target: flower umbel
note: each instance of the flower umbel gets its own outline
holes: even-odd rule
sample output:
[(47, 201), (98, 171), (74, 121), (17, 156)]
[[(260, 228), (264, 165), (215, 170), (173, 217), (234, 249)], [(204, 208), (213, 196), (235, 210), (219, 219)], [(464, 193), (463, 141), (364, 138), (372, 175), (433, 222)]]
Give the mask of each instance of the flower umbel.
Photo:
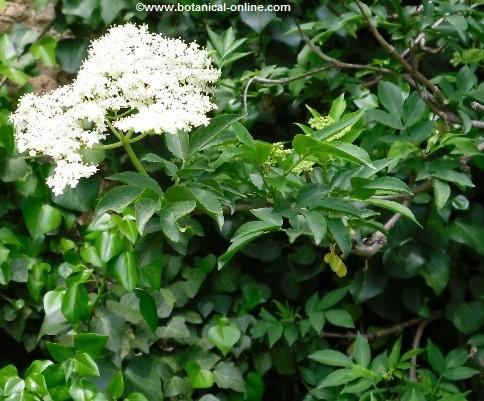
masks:
[(178, 39), (170, 39), (148, 32), (147, 26), (127, 25), (113, 27), (102, 37), (92, 43), (86, 59), (73, 83), (59, 88), (43, 96), (28, 94), (21, 98), (18, 109), (10, 118), (14, 125), (17, 145), (20, 152), (27, 152), (31, 155), (41, 154), (52, 158), (56, 166), (53, 174), (46, 182), (55, 194), (61, 194), (66, 186), (75, 187), (80, 179), (94, 174), (98, 167), (84, 163), (81, 150), (91, 148), (105, 140), (110, 126), (122, 133), (128, 132), (161, 134), (165, 133), (174, 134), (178, 131), (188, 131), (196, 127), (209, 124), (207, 113), (217, 107), (210, 99), (214, 84), (220, 76), (220, 71), (212, 67), (208, 52), (194, 43), (188, 44)]

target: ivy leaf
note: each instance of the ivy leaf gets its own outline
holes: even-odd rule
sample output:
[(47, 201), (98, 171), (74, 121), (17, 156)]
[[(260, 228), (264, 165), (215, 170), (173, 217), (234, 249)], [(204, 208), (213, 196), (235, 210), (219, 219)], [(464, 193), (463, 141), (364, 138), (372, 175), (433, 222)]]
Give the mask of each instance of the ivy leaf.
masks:
[(218, 325), (210, 328), (207, 335), (207, 338), (209, 342), (217, 347), (225, 357), (228, 353), (239, 340), (241, 335), (239, 329), (233, 326)]
[(99, 376), (100, 374), (97, 365), (90, 355), (83, 353), (78, 353), (72, 360), (73, 371), (81, 376)]
[(213, 373), (214, 380), (216, 385), (220, 388), (225, 389), (229, 389), (238, 392), (242, 393), (245, 391), (244, 380), (239, 368), (232, 363), (228, 362), (220, 362), (216, 367)]
[(139, 274), (139, 270), (135, 258), (131, 252), (124, 252), (117, 257), (114, 262), (112, 266), (113, 275), (121, 284), (128, 292), (132, 292), (138, 283), (140, 275)]
[(73, 283), (68, 283), (67, 289), (63, 297), (61, 309), (63, 314), (69, 322), (74, 323), (78, 321), (87, 317), (89, 312), (88, 302), (89, 300), (87, 291), (84, 285), (75, 282)]
[(112, 399), (116, 400), (120, 398), (123, 394), (124, 392), (124, 381), (123, 376), (121, 372), (116, 372), (111, 378), (106, 387), (106, 391), (110, 396)]
[(77, 352), (86, 353), (93, 357), (97, 357), (100, 355), (104, 348), (109, 337), (93, 333), (79, 333), (74, 338), (74, 347)]
[(194, 361), (189, 361), (186, 366), (186, 369), (192, 388), (197, 389), (209, 388), (213, 386), (214, 380), (213, 374), (209, 370), (201, 369), (199, 365)]
[(34, 198), (29, 198), (22, 207), (23, 217), (28, 230), (33, 239), (39, 238), (46, 234), (58, 229), (62, 220), (62, 215), (60, 211), (52, 206)]
[(141, 314), (145, 320), (152, 331), (155, 332), (158, 326), (158, 320), (157, 307), (155, 302), (152, 296), (148, 292), (140, 290), (137, 290), (136, 293), (138, 297), (139, 301), (139, 309)]

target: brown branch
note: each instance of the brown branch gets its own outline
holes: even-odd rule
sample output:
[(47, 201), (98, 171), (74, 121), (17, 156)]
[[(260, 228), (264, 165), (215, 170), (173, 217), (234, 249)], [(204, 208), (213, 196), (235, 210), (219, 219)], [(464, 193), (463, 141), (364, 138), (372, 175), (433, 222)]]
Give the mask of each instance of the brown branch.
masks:
[[(430, 107), (433, 112), (446, 121), (450, 123), (462, 124), (462, 120), (451, 111), (445, 111), (442, 109), (447, 103), (445, 97), (438, 87), (433, 83), (419, 71), (412, 66), (390, 43), (386, 41), (365, 11), (362, 4), (359, 0), (356, 0), (356, 3), (367, 23), (369, 29), (372, 34), (381, 47), (389, 53), (391, 57), (395, 59), (398, 63), (402, 65), (405, 70), (415, 78), (415, 81), (419, 82), (424, 85), (437, 101), (438, 105), (434, 104), (433, 99), (427, 96), (423, 96), (421, 95), (426, 104)], [(484, 121), (471, 120), (471, 125), (477, 128), (484, 129)], [(419, 43), (423, 40), (426, 36), (420, 36)], [(418, 85), (411, 85), (418, 89)], [(434, 25), (438, 22), (441, 23), (438, 19)]]
[[(418, 325), (415, 331), (414, 338), (412, 344), (412, 349), (416, 349), (419, 348), (422, 335), (425, 328), (429, 322), (429, 320), (425, 319)], [(411, 365), (412, 365), (409, 371), (409, 377), (410, 381), (416, 382), (417, 380), (416, 368), (417, 366), (417, 355), (414, 355), (411, 359)]]
[(385, 40), (364, 10), (363, 6), (359, 0), (356, 0), (356, 4), (357, 4), (362, 14), (366, 21), (370, 31), (379, 44), (383, 48), (399, 63), (403, 66), (405, 70), (411, 74), (414, 74), (416, 79), (420, 82), (427, 87), (430, 92), (441, 101), (443, 101), (444, 97), (440, 89), (421, 73), (418, 71), (414, 71), (412, 66), (390, 43)]
[[(366, 259), (370, 258), (380, 251), (387, 243), (387, 237), (383, 232), (377, 231), (370, 238), (365, 240), (362, 244), (358, 244), (354, 246), (352, 251), (353, 253)], [(390, 231), (397, 223), (401, 217), (401, 214), (395, 212), (384, 225), (385, 231)], [(378, 199), (397, 199), (403, 197), (405, 201), (401, 202), (404, 206), (408, 206), (411, 202), (411, 197), (406, 194), (397, 194), (393, 195), (389, 195), (384, 197), (378, 197)], [(419, 193), (426, 191), (432, 187), (432, 181), (427, 181), (413, 188), (412, 192), (413, 196)]]
[(296, 24), (299, 31), (301, 37), (308, 47), (319, 57), (323, 60), (331, 64), (334, 68), (343, 69), (347, 69), (360, 70), (364, 69), (369, 70), (380, 73), (397, 75), (395, 71), (385, 68), (379, 67), (363, 64), (359, 64), (343, 62), (327, 55), (304, 33), (300, 26), (296, 20)]
[[(442, 316), (442, 311), (436, 311), (426, 318), (420, 317), (413, 318), (407, 321), (403, 322), (397, 324), (374, 332), (363, 334), (368, 340), (374, 340), (380, 338), (386, 337), (400, 332), (407, 328), (419, 325), (423, 322), (429, 323), (431, 321), (437, 319)], [(348, 333), (322, 332), (321, 337), (325, 338), (354, 339), (357, 337), (357, 333), (352, 332)]]
[(484, 111), (484, 105), (476, 101), (472, 101), (470, 104), (471, 108), (478, 111)]

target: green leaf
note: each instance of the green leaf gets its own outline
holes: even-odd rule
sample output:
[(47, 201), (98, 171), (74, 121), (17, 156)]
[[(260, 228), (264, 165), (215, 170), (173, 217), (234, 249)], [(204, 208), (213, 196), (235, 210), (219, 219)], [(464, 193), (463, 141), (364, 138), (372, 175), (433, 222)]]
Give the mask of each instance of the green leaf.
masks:
[(30, 78), (29, 76), (22, 71), (15, 68), (4, 65), (0, 65), (0, 76), (4, 76), (5, 77), (14, 83), (20, 86), (22, 86), (26, 84)]
[(449, 185), (447, 183), (437, 179), (433, 179), (434, 199), (437, 209), (441, 209), (444, 206), (451, 194), (451, 189)]
[(57, 44), (56, 51), (56, 58), (58, 62), (61, 69), (68, 73), (76, 73), (81, 65), (87, 54), (87, 50), (89, 46), (89, 40), (85, 38), (78, 38), (74, 39), (64, 39), (60, 40)]
[(351, 252), (352, 245), (350, 236), (346, 227), (340, 220), (328, 219), (327, 222), (329, 230), (331, 233), (338, 246), (345, 256)]
[(251, 372), (246, 376), (245, 387), (244, 401), (262, 401), (264, 393), (264, 384), (262, 379), (259, 373)]
[(243, 22), (251, 28), (258, 33), (261, 33), (264, 29), (270, 22), (276, 18), (276, 13), (273, 11), (240, 11), (240, 17)]
[(318, 351), (308, 356), (309, 358), (325, 365), (340, 367), (348, 367), (352, 365), (352, 362), (350, 358), (344, 354), (338, 351), (328, 349), (327, 350)]
[(381, 104), (395, 117), (400, 120), (403, 115), (404, 98), (403, 91), (400, 87), (390, 82), (386, 81), (380, 81), (378, 88), (378, 96)]
[(106, 391), (112, 399), (116, 400), (120, 398), (122, 396), (124, 392), (124, 381), (123, 376), (121, 372), (116, 372), (111, 378), (106, 387)]
[(68, 286), (63, 298), (62, 303), (61, 309), (63, 314), (69, 322), (74, 323), (82, 319), (87, 318), (89, 313), (88, 300), (89, 302), (88, 295), (86, 288), (82, 284), (76, 283), (68, 283)]
[(85, 353), (79, 353), (72, 359), (73, 367), (73, 371), (81, 376), (99, 376), (99, 370), (96, 363), (91, 356)]
[(223, 211), (222, 207), (218, 199), (215, 195), (208, 191), (204, 189), (194, 186), (193, 186), (188, 189), (193, 195), (199, 207), (216, 221), (220, 230), (221, 230), (224, 222)]
[(225, 115), (220, 115), (213, 118), (208, 126), (199, 128), (191, 135), (187, 157), (191, 157), (197, 152), (210, 148), (216, 141), (220, 135), (234, 123), (244, 118), (244, 115), (227, 114)]
[(214, 380), (216, 385), (220, 388), (225, 389), (229, 389), (234, 391), (243, 393), (245, 390), (244, 380), (239, 368), (232, 363), (228, 362), (220, 362), (216, 367), (213, 373)]
[(332, 324), (336, 326), (348, 328), (354, 328), (353, 320), (351, 316), (347, 311), (340, 309), (337, 309), (333, 310), (329, 310), (325, 312), (326, 319)]
[(104, 263), (106, 263), (121, 252), (123, 247), (123, 243), (121, 237), (117, 232), (107, 231), (102, 231), (96, 239), (95, 244), (96, 249), (100, 259)]
[(280, 230), (280, 226), (271, 222), (263, 221), (252, 221), (244, 224), (237, 230), (231, 240), (231, 245), (223, 255), (219, 257), (218, 266), (219, 269), (223, 268), (233, 257), (235, 254), (247, 244), (257, 238), (267, 233)]
[(318, 309), (325, 310), (326, 310), (338, 303), (347, 293), (348, 292), (348, 288), (347, 287), (343, 287), (332, 291), (323, 296), (319, 303), (318, 304)]
[(435, 177), (442, 179), (442, 180), (451, 182), (461, 186), (468, 187), (473, 187), (475, 186), (467, 175), (463, 173), (458, 172), (451, 170), (440, 170), (435, 173), (434, 172)]
[(360, 376), (357, 372), (349, 369), (340, 369), (335, 371), (334, 371), (328, 375), (319, 383), (318, 388), (332, 387), (341, 385), (349, 382)]
[(465, 364), (468, 358), (468, 354), (466, 350), (462, 349), (453, 349), (445, 358), (445, 365), (446, 369), (454, 368), (459, 367)]
[(353, 347), (353, 356), (356, 362), (357, 363), (365, 368), (368, 367), (371, 360), (371, 352), (370, 347), (368, 343), (368, 340), (359, 333), (358, 334), (355, 343)]
[(121, 284), (128, 292), (132, 292), (138, 283), (140, 278), (139, 271), (134, 255), (130, 252), (124, 252), (117, 257), (112, 265), (112, 269), (113, 275)]
[(320, 141), (325, 141), (331, 138), (340, 132), (344, 129), (351, 126), (355, 124), (360, 120), (363, 115), (364, 111), (357, 111), (359, 112), (350, 113), (346, 115), (340, 120), (325, 127), (324, 128), (313, 133), (312, 136), (315, 140)]
[(93, 333), (80, 333), (74, 337), (74, 347), (77, 352), (81, 352), (89, 354), (93, 357), (97, 357), (100, 355), (104, 348), (109, 337)]
[(158, 320), (157, 307), (155, 302), (152, 296), (148, 292), (140, 290), (137, 290), (136, 293), (138, 297), (139, 301), (139, 309), (141, 314), (145, 320), (152, 331), (155, 332), (158, 326)]
[(189, 138), (187, 133), (183, 132), (179, 132), (177, 133), (168, 133), (164, 135), (167, 146), (169, 150), (173, 155), (179, 159), (186, 160), (188, 155), (189, 143)]
[(132, 393), (124, 400), (127, 401), (149, 401), (143, 394), (139, 393)]
[(33, 239), (41, 238), (42, 236), (58, 229), (62, 220), (62, 215), (60, 211), (52, 206), (34, 198), (28, 198), (25, 202), (22, 207), (23, 218), (29, 232)]
[(126, 184), (142, 189), (148, 189), (152, 191), (155, 195), (163, 196), (163, 192), (159, 184), (152, 178), (143, 174), (137, 172), (127, 171), (125, 172), (118, 173), (106, 178), (114, 181), (118, 181), (122, 183)]
[(331, 108), (328, 115), (336, 121), (339, 121), (342, 115), (346, 108), (346, 102), (344, 98), (345, 94), (343, 92), (341, 95), (332, 102)]
[(370, 110), (368, 113), (369, 116), (376, 121), (386, 126), (397, 129), (402, 129), (404, 128), (401, 122), (398, 118), (391, 114), (381, 110)]
[(293, 147), (303, 158), (307, 158), (309, 156), (317, 162), (327, 161), (329, 156), (332, 156), (358, 164), (363, 164), (372, 167), (371, 161), (367, 152), (358, 146), (347, 143), (336, 141), (329, 143), (322, 143), (311, 137), (304, 135), (296, 135), (293, 141)]
[(308, 313), (308, 318), (311, 325), (318, 334), (321, 333), (324, 326), (325, 321), (325, 317), (324, 312), (323, 312), (315, 311), (317, 312), (312, 312)]
[(445, 361), (444, 357), (439, 349), (433, 342), (429, 340), (427, 344), (426, 351), (428, 360), (433, 369), (438, 373), (441, 374), (444, 372), (445, 368)]
[(189, 361), (186, 366), (186, 369), (192, 388), (197, 389), (209, 388), (213, 386), (214, 380), (213, 374), (209, 370), (201, 369), (199, 365), (194, 361)]
[(52, 200), (55, 204), (64, 208), (80, 212), (86, 212), (91, 210), (99, 192), (101, 181), (98, 177), (90, 177), (90, 178), (81, 180), (75, 188), (66, 187), (61, 195), (53, 196)]
[(442, 375), (443, 377), (449, 380), (456, 381), (469, 379), (471, 377), (477, 374), (480, 374), (478, 370), (466, 367), (455, 367), (457, 368), (446, 369)]
[(107, 27), (116, 19), (122, 10), (128, 7), (128, 3), (124, 0), (120, 0), (115, 2), (108, 0), (100, 0), (101, 17)]
[(132, 357), (124, 371), (125, 388), (126, 395), (135, 392), (143, 393), (144, 397), (140, 398), (139, 396), (132, 401), (142, 401), (146, 400), (153, 401), (163, 401), (164, 399), (159, 370), (158, 372), (159, 365), (152, 356), (142, 356), (140, 357)]
[(57, 43), (55, 39), (49, 36), (43, 36), (39, 41), (35, 43), (30, 47), (30, 51), (35, 58), (39, 60), (43, 63), (48, 66), (54, 66), (56, 62), (55, 53)]
[(327, 229), (327, 225), (326, 220), (322, 214), (315, 210), (313, 210), (308, 212), (305, 216), (310, 230), (313, 235), (315, 244), (318, 245), (320, 244), (326, 233)]
[(122, 185), (113, 188), (106, 192), (99, 202), (94, 212), (94, 216), (98, 217), (110, 210), (121, 213), (144, 192), (144, 188), (142, 188), (130, 185)]
[(50, 355), (53, 360), (57, 362), (62, 362), (70, 358), (74, 355), (74, 350), (72, 347), (68, 347), (60, 344), (48, 342), (45, 343), (45, 344)]
[(225, 357), (228, 353), (238, 341), (240, 338), (241, 334), (238, 328), (234, 326), (218, 325), (210, 328), (207, 334), (207, 338), (209, 342), (217, 347)]
[(365, 201), (366, 203), (387, 209), (408, 218), (414, 222), (418, 225), (421, 226), (418, 222), (413, 214), (409, 208), (397, 202), (389, 200), (379, 199), (369, 199)]
[(418, 92), (412, 92), (405, 101), (403, 113), (403, 120), (404, 124), (407, 128), (412, 126), (421, 119), (426, 109), (426, 105), (421, 98)]
[(137, 228), (140, 234), (142, 235), (147, 224), (150, 219), (160, 207), (160, 201), (147, 198), (140, 198), (135, 201), (135, 215)]
[(185, 201), (180, 201), (172, 203), (168, 203), (163, 206), (160, 213), (161, 228), (168, 239), (174, 242), (181, 242), (183, 239), (181, 231), (184, 231), (184, 227), (179, 224), (179, 220), (193, 211), (196, 206), (196, 202), (192, 200)]

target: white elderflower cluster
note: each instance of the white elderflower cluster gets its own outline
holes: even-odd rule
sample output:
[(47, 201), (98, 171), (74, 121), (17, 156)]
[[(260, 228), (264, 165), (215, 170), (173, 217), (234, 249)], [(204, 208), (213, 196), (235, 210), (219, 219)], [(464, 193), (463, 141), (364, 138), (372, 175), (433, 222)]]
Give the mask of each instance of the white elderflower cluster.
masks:
[(181, 40), (164, 38), (160, 35), (149, 33), (147, 26), (127, 25), (113, 27), (102, 37), (92, 42), (88, 55), (74, 82), (41, 96), (29, 94), (22, 97), (18, 108), (11, 118), (15, 128), (17, 145), (20, 152), (27, 152), (32, 156), (39, 154), (51, 157), (56, 165), (54, 174), (46, 181), (55, 194), (61, 194), (66, 186), (75, 187), (81, 179), (94, 174), (98, 167), (83, 162), (82, 151), (102, 142), (106, 138), (108, 121), (119, 131), (140, 133), (171, 134), (209, 124), (207, 113), (216, 108), (210, 99), (214, 84), (220, 76), (220, 71), (212, 67), (208, 52), (194, 43), (187, 44)]

